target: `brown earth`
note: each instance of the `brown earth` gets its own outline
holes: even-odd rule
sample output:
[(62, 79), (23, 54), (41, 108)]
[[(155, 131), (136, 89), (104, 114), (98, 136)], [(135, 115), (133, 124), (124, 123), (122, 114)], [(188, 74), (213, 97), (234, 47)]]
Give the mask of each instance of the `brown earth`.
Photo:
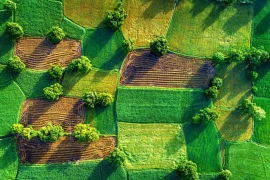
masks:
[(130, 53), (126, 59), (121, 71), (120, 84), (128, 86), (155, 86), (166, 87), (189, 88), (204, 88), (208, 87), (210, 79), (214, 77), (214, 68), (209, 60), (205, 60), (194, 58), (190, 58), (181, 56), (171, 53), (161, 57), (154, 56), (149, 50), (137, 50)]
[(48, 69), (50, 66), (50, 64), (57, 64), (62, 66), (65, 67), (69, 64), (70, 61), (77, 58), (81, 56), (81, 45), (79, 41), (71, 40), (64, 40), (60, 42), (60, 43), (56, 45), (52, 45), (49, 41), (44, 38), (23, 38), (15, 43), (15, 55), (20, 57), (21, 60), (25, 63), (27, 68), (29, 68), (39, 70)]
[(77, 142), (75, 138), (71, 136), (64, 136), (58, 141), (54, 143), (48, 143), (40, 141), (37, 137), (29, 141), (19, 136), (17, 138), (17, 143), (19, 151), (20, 161), (22, 163), (34, 163), (38, 164), (53, 163), (67, 162), (72, 161), (82, 160), (101, 159), (107, 157), (110, 153), (116, 146), (116, 138), (111, 136), (102, 137), (97, 141), (89, 143), (81, 143)]

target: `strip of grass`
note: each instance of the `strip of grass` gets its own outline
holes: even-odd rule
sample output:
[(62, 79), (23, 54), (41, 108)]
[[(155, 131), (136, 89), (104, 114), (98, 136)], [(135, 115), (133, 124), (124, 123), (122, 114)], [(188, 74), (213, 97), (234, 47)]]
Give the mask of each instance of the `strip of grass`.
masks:
[(64, 94), (68, 96), (80, 97), (85, 93), (89, 91), (106, 92), (110, 93), (114, 95), (115, 94), (118, 81), (118, 72), (106, 71), (101, 70), (93, 69), (88, 74), (84, 75), (78, 73), (66, 72), (62, 83), (64, 88)]
[(156, 168), (167, 169), (173, 169), (177, 166), (179, 161), (186, 158), (186, 149), (185, 140), (183, 132), (181, 125), (177, 124), (165, 124), (161, 123), (155, 124), (124, 123), (120, 122), (118, 125), (118, 132), (119, 144), (124, 150), (128, 157), (126, 165), (126, 168), (131, 169), (145, 169), (147, 168), (152, 169)]
[(19, 87), (13, 82), (9, 82), (9, 83), (2, 86), (0, 86), (0, 101), (1, 99), (0, 108), (0, 125), (1, 123), (0, 130), (0, 136), (5, 136), (10, 134), (11, 132), (11, 128), (12, 124), (17, 123), (18, 123), (20, 117), (20, 113), (22, 106), (22, 104), (25, 99), (25, 98)]
[(48, 33), (52, 26), (60, 26), (61, 22), (63, 18), (63, 12), (62, 3), (58, 1), (52, 0), (38, 0), (24, 1), (24, 0), (17, 3), (17, 7), (15, 15), (15, 21), (20, 24), (23, 28), (26, 36), (43, 36)]
[(242, 142), (244, 143), (240, 143), (232, 144), (229, 148), (229, 154), (228, 169), (232, 172), (233, 176), (233, 179), (237, 180), (240, 179), (247, 179), (258, 180), (269, 179), (270, 165), (270, 149), (265, 147), (259, 146), (251, 142)]
[(226, 6), (219, 2), (210, 0), (208, 1), (194, 0), (192, 1), (179, 1), (173, 16), (173, 18), (168, 31), (167, 36), (171, 49), (188, 55), (203, 56), (211, 57), (217, 51), (227, 52), (232, 47), (239, 49), (250, 47), (250, 39), (252, 19), (252, 5), (240, 5)]
[(179, 177), (176, 171), (169, 170), (153, 169), (145, 169), (147, 170), (133, 171), (128, 171), (128, 174), (129, 180), (163, 180), (179, 180)]
[(258, 93), (257, 91), (256, 96), (270, 98), (270, 73), (269, 68), (270, 70), (270, 64), (266, 63), (264, 63), (259, 67), (257, 71), (259, 75), (258, 74), (258, 78), (255, 81), (255, 85), (258, 89)]
[(72, 39), (81, 40), (83, 37), (85, 32), (84, 28), (83, 28), (69, 20), (70, 19), (64, 18), (61, 24), (61, 27), (65, 33), (66, 37), (68, 37)]
[(1, 139), (0, 142), (0, 174), (1, 180), (8, 180), (15, 179), (17, 173), (19, 162), (17, 154), (17, 151), (16, 142), (13, 136), (9, 138)]
[(186, 123), (184, 126), (184, 131), (187, 148), (187, 151), (188, 159), (191, 160), (197, 164), (198, 168), (198, 172), (205, 173), (213, 172), (217, 172), (221, 171), (221, 157), (218, 131), (215, 126), (214, 122), (211, 121), (209, 124), (205, 125), (194, 125), (190, 123)]
[(6, 22), (11, 22), (12, 20), (12, 14), (9, 12), (5, 10), (0, 10), (0, 63), (6, 63), (10, 58), (13, 53), (13, 44), (12, 40), (9, 37), (5, 31)]
[(48, 75), (47, 71), (36, 71), (28, 69), (26, 69), (26, 70), (22, 72), (17, 76), (15, 80), (22, 90), (27, 98), (33, 98), (42, 97), (43, 95), (43, 88), (44, 88), (56, 82), (54, 81), (56, 80), (51, 80)]
[(85, 27), (89, 28), (102, 27), (106, 26), (105, 22), (104, 21), (109, 10), (113, 10), (117, 5), (117, 0), (102, 0), (104, 1), (96, 0), (67, 0), (69, 1), (64, 1), (64, 10), (65, 16), (72, 20), (73, 21)]
[(253, 101), (255, 103), (259, 106), (263, 108), (266, 112), (266, 118), (261, 120), (255, 120), (254, 123), (254, 132), (252, 138), (255, 142), (265, 145), (270, 145), (270, 120), (270, 99), (266, 98), (254, 98)]
[(59, 164), (37, 165), (20, 165), (19, 171), (17, 179), (19, 180), (32, 179), (39, 180), (50, 179), (73, 180), (84, 180), (88, 179), (99, 180), (108, 180), (127, 179), (126, 173), (123, 167), (116, 168), (105, 162), (99, 161), (84, 161), (86, 162), (74, 163)]
[(0, 85), (2, 85), (12, 80), (13, 76), (12, 78), (12, 74), (7, 67), (8, 66), (2, 65), (0, 65)]
[(114, 69), (119, 69), (125, 57), (125, 54), (122, 49), (122, 43), (124, 39), (124, 38), (120, 30), (114, 31), (108, 28), (100, 28), (96, 29), (86, 30), (86, 32), (85, 36), (83, 40), (83, 54), (88, 57), (91, 61), (94, 67), (96, 67), (101, 69), (105, 69), (109, 70)]
[(214, 102), (215, 106), (219, 106), (237, 108), (244, 99), (251, 98), (251, 83), (247, 78), (248, 71), (247, 66), (246, 64), (242, 63), (236, 64), (238, 63), (232, 63), (230, 64), (224, 64), (216, 66), (216, 76), (223, 79), (223, 84), (219, 91), (218, 97), (217, 98)]
[(128, 16), (122, 28), (121, 28), (126, 39), (130, 38), (135, 40), (135, 45), (140, 47), (145, 46), (149, 47), (149, 41), (153, 39), (157, 36), (165, 36), (174, 8), (175, 0), (165, 0), (167, 1), (161, 0), (150, 1), (134, 0), (124, 1), (123, 6), (127, 12)]
[(259, 1), (255, 1), (253, 7), (254, 7), (253, 20), (253, 36), (252, 45), (256, 47), (259, 47), (264, 46), (265, 49), (269, 51), (270, 49), (270, 1), (266, 0), (261, 0)]
[(198, 90), (171, 89), (157, 88), (151, 88), (125, 87), (123, 86), (118, 88), (118, 92), (117, 101), (116, 107), (117, 117), (119, 121), (128, 122), (137, 122), (152, 123), (156, 122), (161, 123), (175, 122), (177, 123), (190, 121), (193, 115), (199, 110), (210, 105), (210, 100), (204, 96), (203, 92)]

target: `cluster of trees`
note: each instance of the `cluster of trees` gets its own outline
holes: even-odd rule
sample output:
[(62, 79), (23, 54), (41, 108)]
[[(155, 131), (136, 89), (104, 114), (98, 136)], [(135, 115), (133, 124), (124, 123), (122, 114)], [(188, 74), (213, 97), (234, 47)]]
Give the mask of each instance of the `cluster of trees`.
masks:
[(242, 102), (242, 103), (240, 107), (244, 113), (247, 113), (255, 119), (258, 120), (260, 120), (266, 117), (266, 113), (261, 107), (256, 105), (256, 104), (251, 102), (250, 100), (246, 99)]
[(205, 108), (200, 110), (199, 111), (199, 112), (192, 117), (192, 123), (195, 124), (208, 123), (210, 121), (215, 121), (217, 118), (218, 120), (219, 114), (215, 109), (211, 108)]
[(122, 2), (120, 1), (119, 0), (117, 8), (113, 11), (109, 11), (107, 15), (105, 20), (106, 20), (108, 26), (112, 28), (113, 30), (117, 30), (118, 29), (124, 24), (124, 20), (126, 19), (128, 15), (125, 11), (122, 5)]
[(205, 90), (205, 95), (213, 99), (217, 98), (218, 94), (218, 92), (223, 83), (223, 80), (221, 78), (215, 77), (211, 80), (210, 85), (210, 87), (209, 88)]
[(85, 93), (82, 97), (83, 103), (84, 101), (86, 105), (92, 108), (94, 108), (94, 107), (99, 105), (100, 106), (107, 106), (113, 103), (114, 99), (112, 95), (109, 93), (104, 92), (100, 93), (98, 93), (94, 91), (92, 91)]

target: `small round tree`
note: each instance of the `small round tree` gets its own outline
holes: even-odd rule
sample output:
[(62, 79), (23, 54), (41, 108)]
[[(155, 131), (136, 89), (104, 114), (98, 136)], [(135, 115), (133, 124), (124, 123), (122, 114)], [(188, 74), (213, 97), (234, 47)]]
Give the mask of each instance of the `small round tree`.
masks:
[(25, 127), (21, 124), (20, 123), (16, 124), (13, 124), (12, 127), (12, 133), (15, 134), (21, 134), (23, 132), (24, 128)]
[(109, 27), (110, 27), (114, 30), (119, 29), (124, 23), (125, 18), (126, 20), (127, 14), (124, 9), (123, 10), (122, 4), (120, 1), (118, 4), (118, 7), (113, 11), (108, 12), (108, 13), (105, 20), (106, 20), (107, 23)]
[(51, 65), (49, 69), (48, 68), (48, 72), (49, 76), (53, 79), (57, 79), (58, 80), (62, 78), (64, 71), (64, 69), (59, 65)]
[(211, 86), (215, 86), (219, 89), (222, 85), (223, 84), (223, 80), (221, 78), (215, 77), (211, 80)]
[(38, 131), (34, 130), (31, 126), (24, 128), (22, 132), (23, 133), (20, 133), (21, 136), (26, 139), (29, 140), (33, 138), (38, 136)]
[(218, 94), (218, 90), (217, 86), (211, 86), (213, 87), (209, 87), (209, 88), (205, 90), (205, 94), (208, 98), (209, 97), (213, 99), (217, 98)]
[(59, 98), (59, 96), (63, 95), (63, 89), (62, 85), (58, 84), (60, 83), (56, 83), (48, 87), (46, 87), (43, 89), (44, 95), (47, 99), (53, 101), (57, 101)]
[(23, 36), (24, 32), (23, 29), (18, 23), (8, 22), (6, 25), (6, 31), (8, 35), (9, 35), (11, 39), (15, 39), (15, 40), (19, 39)]
[(158, 37), (154, 39), (154, 40), (150, 42), (150, 49), (151, 53), (152, 53), (157, 56), (162, 56), (166, 54), (169, 48), (167, 39), (165, 37), (161, 36), (162, 37)]
[(123, 50), (127, 53), (132, 51), (134, 48), (134, 40), (128, 39), (129, 40), (124, 40), (122, 44), (122, 46)]
[(97, 104), (103, 106), (107, 106), (113, 103), (114, 99), (112, 95), (108, 93), (102, 92), (104, 93), (99, 93), (98, 96), (98, 100)]
[(232, 51), (231, 49), (230, 56), (230, 61), (233, 62), (243, 62), (245, 60), (245, 56), (243, 52), (240, 50), (233, 49)]
[(14, 12), (16, 9), (16, 3), (14, 3), (14, 2), (10, 0), (6, 0), (4, 4), (4, 7), (10, 11)]
[(219, 52), (215, 53), (214, 53), (212, 57), (212, 62), (215, 64), (220, 64), (224, 63), (225, 59), (225, 57), (223, 53)]
[(94, 91), (89, 92), (85, 93), (82, 97), (82, 101), (86, 103), (86, 105), (92, 108), (94, 108), (98, 100), (98, 94)]
[(75, 72), (87, 73), (88, 72), (92, 69), (92, 65), (90, 60), (85, 56), (82, 56), (79, 58), (71, 61), (67, 68), (67, 70)]
[(49, 32), (48, 32), (47, 36), (46, 36), (49, 41), (53, 44), (58, 44), (60, 41), (64, 39), (65, 35), (65, 34), (61, 28), (59, 27), (54, 26), (54, 28), (53, 26)]
[(114, 165), (119, 166), (125, 165), (124, 164), (127, 158), (125, 153), (119, 148), (115, 148), (110, 154), (107, 160)]
[(99, 133), (96, 128), (90, 126), (90, 124), (80, 124), (82, 123), (75, 125), (74, 133), (75, 139), (76, 137), (79, 142), (90, 142), (97, 141), (99, 138)]
[(258, 75), (259, 74), (255, 71), (250, 71), (248, 75), (248, 79), (252, 81), (256, 79), (257, 79)]
[(190, 180), (199, 180), (199, 177), (197, 171), (197, 166), (194, 162), (190, 161), (184, 161), (180, 162), (180, 163), (177, 168), (177, 171), (181, 179)]
[(220, 179), (223, 180), (230, 180), (232, 176), (232, 173), (228, 170), (223, 170), (218, 174)]
[(44, 141), (45, 142), (55, 142), (60, 138), (63, 136), (64, 136), (64, 131), (62, 127), (58, 125), (53, 125), (50, 121), (47, 125), (47, 126), (42, 127), (39, 132), (39, 136), (40, 140)]
[(256, 86), (252, 86), (251, 91), (254, 95), (255, 94), (258, 92), (258, 88)]
[(7, 66), (8, 64), (8, 68), (12, 71), (16, 73), (19, 73), (25, 69), (25, 64), (21, 61), (19, 57), (15, 56), (13, 58), (9, 60)]
[(192, 123), (195, 124), (204, 123), (208, 123), (210, 121), (214, 121), (219, 118), (219, 113), (214, 110), (215, 109), (209, 108), (204, 108), (206, 109), (201, 109), (192, 119)]

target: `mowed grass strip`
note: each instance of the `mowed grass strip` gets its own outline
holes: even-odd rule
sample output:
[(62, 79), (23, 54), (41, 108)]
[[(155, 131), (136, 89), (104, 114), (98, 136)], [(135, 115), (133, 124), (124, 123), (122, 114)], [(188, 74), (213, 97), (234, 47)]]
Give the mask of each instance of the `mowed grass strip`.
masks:
[(254, 85), (258, 88), (258, 92), (256, 92), (256, 96), (261, 97), (270, 98), (270, 70), (269, 72), (270, 64), (268, 63), (264, 63), (258, 68), (257, 73), (258, 71), (258, 78), (254, 81), (255, 83)]
[(84, 75), (80, 74), (81, 73), (66, 72), (64, 76), (63, 82), (62, 82), (64, 90), (64, 94), (68, 96), (81, 97), (85, 93), (89, 91), (106, 92), (110, 93), (114, 95), (116, 91), (116, 89), (118, 82), (118, 72), (100, 70), (96, 69), (92, 69), (88, 74)]
[(260, 47), (262, 46), (267, 50), (269, 51), (270, 49), (270, 1), (266, 0), (261, 0), (259, 1), (255, 1), (253, 6), (254, 10), (253, 17), (253, 34), (252, 45), (256, 47)]
[(121, 28), (126, 39), (130, 38), (135, 40), (135, 46), (149, 46), (149, 41), (153, 39), (157, 36), (165, 35), (173, 12), (175, 1), (173, 0), (166, 0), (168, 1), (160, 0), (151, 1), (139, 0), (132, 0), (128, 1), (124, 1), (123, 6), (128, 14), (128, 15), (122, 28)]
[(142, 169), (144, 170), (132, 171), (128, 171), (128, 174), (129, 180), (179, 180), (179, 177), (176, 171), (169, 170), (157, 169)]
[(260, 180), (269, 179), (270, 165), (270, 149), (256, 144), (251, 142), (243, 142), (241, 143), (237, 143), (230, 145), (228, 155), (228, 167), (227, 167), (232, 173), (233, 174), (232, 179), (234, 180), (245, 179)]
[(21, 1), (17, 3), (17, 7), (15, 15), (15, 21), (20, 24), (23, 28), (26, 36), (43, 36), (48, 33), (52, 26), (60, 26), (61, 22), (63, 18), (63, 11), (62, 4), (60, 1), (50, 0), (32, 0), (30, 1)]
[(187, 158), (192, 161), (196, 163), (198, 167), (198, 172), (202, 173), (217, 172), (221, 171), (221, 156), (218, 131), (214, 123), (212, 121), (208, 123), (210, 124), (204, 125), (194, 125), (191, 123), (186, 123), (184, 126), (184, 131), (187, 148)]
[(215, 76), (223, 79), (223, 84), (219, 91), (218, 97), (214, 100), (214, 104), (215, 106), (228, 107), (237, 108), (241, 103), (244, 99), (251, 98), (251, 81), (249, 81), (247, 77), (248, 73), (247, 65), (243, 63), (238, 64), (236, 63), (232, 63), (228, 64), (224, 64), (216, 66), (215, 71), (216, 72)]
[(1, 180), (8, 180), (15, 179), (17, 174), (18, 168), (19, 163), (17, 153), (17, 149), (15, 139), (14, 137), (8, 137), (10, 138), (0, 139), (0, 174)]
[(175, 89), (152, 88), (148, 87), (128, 87), (120, 86), (118, 89), (117, 103), (116, 106), (117, 117), (119, 121), (125, 122), (162, 123), (176, 122), (177, 123), (190, 121), (193, 115), (199, 110), (210, 105), (210, 99), (204, 96), (203, 92), (199, 90)]
[(119, 144), (127, 155), (127, 162), (125, 167), (129, 169), (147, 169), (145, 168), (154, 169), (158, 168), (161, 169), (175, 169), (181, 159), (186, 159), (186, 149), (185, 140), (182, 128), (180, 124), (173, 124), (157, 123), (159, 124), (152, 123), (148, 124), (130, 123), (122, 123), (121, 121), (118, 125), (118, 140)]
[(10, 82), (2, 86), (0, 86), (0, 101), (1, 99), (0, 108), (0, 125), (1, 123), (0, 130), (0, 136), (5, 136), (11, 134), (11, 130), (12, 124), (17, 123), (19, 122), (21, 110), (25, 97), (18, 86), (18, 85), (13, 82)]
[(174, 13), (167, 35), (171, 50), (179, 52), (187, 55), (204, 56), (208, 57), (212, 56), (214, 52), (220, 51), (225, 52), (233, 48), (241, 49), (250, 47), (252, 16), (252, 5), (238, 5), (226, 6), (222, 3), (210, 0), (208, 1), (195, 0), (191, 1), (185, 0), (179, 2)]
[(248, 115), (236, 109), (235, 110), (231, 110), (224, 108), (217, 108), (217, 112), (218, 111), (220, 115), (218, 119), (215, 122), (219, 131), (224, 139), (228, 141), (242, 141), (249, 140), (251, 137), (253, 129), (252, 124), (252, 118)]

